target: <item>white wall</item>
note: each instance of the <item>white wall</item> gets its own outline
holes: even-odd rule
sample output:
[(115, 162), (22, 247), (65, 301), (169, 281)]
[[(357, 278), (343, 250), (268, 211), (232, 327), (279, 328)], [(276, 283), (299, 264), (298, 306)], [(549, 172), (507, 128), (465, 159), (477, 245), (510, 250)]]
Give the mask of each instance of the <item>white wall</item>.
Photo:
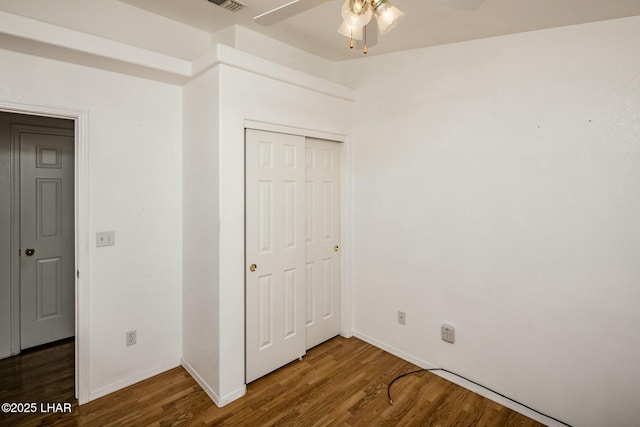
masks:
[(218, 144), (219, 121), (218, 66), (210, 69), (186, 85), (183, 90), (184, 119), (183, 162), (183, 348), (182, 362), (185, 367), (215, 401), (219, 401), (219, 331), (220, 327), (219, 310), (220, 301), (218, 280), (219, 272), (219, 197), (218, 190), (219, 180), (218, 165), (219, 161)]
[(335, 73), (336, 63), (306, 51), (291, 46), (256, 32), (240, 26), (234, 26), (236, 32), (235, 43), (235, 48), (247, 52), (251, 54), (303, 72), (312, 75), (329, 80), (335, 80)]
[[(180, 87), (26, 55), (0, 49), (2, 72), (0, 79), (0, 102), (42, 106), (84, 111), (88, 113), (89, 187), (90, 191), (89, 214), (91, 244), (89, 250), (89, 337), (90, 343), (89, 392), (92, 399), (179, 364), (181, 354), (182, 216), (182, 176), (182, 100)], [(116, 243), (115, 247), (95, 248), (95, 231), (116, 230)], [(125, 332), (137, 328), (138, 344), (125, 348)]]
[(221, 43), (263, 59), (318, 77), (335, 82), (339, 80), (337, 71), (338, 67), (336, 63), (306, 51), (291, 46), (239, 25), (233, 25), (213, 34), (212, 39), (213, 43)]
[[(344, 64), (357, 90), (353, 133), (354, 327), (358, 335), (418, 362), (448, 368), (576, 426), (636, 426), (640, 415), (637, 398), (640, 394), (640, 319), (638, 312), (640, 297), (640, 186), (640, 79), (640, 17), (623, 19), (475, 41), (358, 60)], [(439, 326), (446, 321), (456, 326), (456, 343), (452, 345), (440, 341)], [(406, 311), (407, 326), (397, 325), (397, 310)]]

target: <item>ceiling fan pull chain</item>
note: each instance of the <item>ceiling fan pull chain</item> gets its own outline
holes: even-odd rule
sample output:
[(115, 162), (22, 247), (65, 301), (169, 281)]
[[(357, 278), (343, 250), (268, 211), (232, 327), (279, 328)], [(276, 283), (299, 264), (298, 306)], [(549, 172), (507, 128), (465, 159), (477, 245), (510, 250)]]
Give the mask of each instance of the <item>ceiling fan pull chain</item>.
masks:
[(367, 55), (367, 41), (366, 28), (366, 24), (363, 28), (363, 39), (364, 45), (363, 50), (363, 54)]

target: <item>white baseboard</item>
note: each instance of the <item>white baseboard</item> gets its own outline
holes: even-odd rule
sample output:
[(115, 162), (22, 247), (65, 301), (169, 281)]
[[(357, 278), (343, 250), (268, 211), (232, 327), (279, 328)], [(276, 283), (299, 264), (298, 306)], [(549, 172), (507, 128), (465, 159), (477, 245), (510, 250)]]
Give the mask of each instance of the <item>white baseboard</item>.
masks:
[(167, 362), (167, 363), (146, 371), (137, 375), (135, 375), (89, 392), (88, 402), (97, 399), (132, 385), (145, 380), (179, 366), (180, 366), (179, 362)]
[(349, 338), (353, 337), (353, 334), (351, 330), (347, 331), (341, 331), (340, 336), (341, 336), (348, 339)]
[(246, 394), (246, 385), (243, 385), (242, 387), (232, 392), (227, 394), (220, 399), (220, 402), (216, 403), (217, 406), (220, 407), (224, 406), (242, 397)]
[(185, 370), (190, 374), (203, 390), (218, 407), (222, 407), (238, 399), (246, 394), (246, 385), (220, 398), (211, 387), (188, 362), (183, 359), (182, 358), (181, 363)]
[[(558, 422), (520, 405), (490, 391), (456, 376), (440, 371), (434, 371), (432, 373), (486, 398), (539, 422), (551, 427), (566, 427)], [(409, 362), (414, 364), (423, 369), (446, 368), (434, 365), (413, 356), (386, 344), (358, 331), (353, 331), (354, 336), (370, 344)]]

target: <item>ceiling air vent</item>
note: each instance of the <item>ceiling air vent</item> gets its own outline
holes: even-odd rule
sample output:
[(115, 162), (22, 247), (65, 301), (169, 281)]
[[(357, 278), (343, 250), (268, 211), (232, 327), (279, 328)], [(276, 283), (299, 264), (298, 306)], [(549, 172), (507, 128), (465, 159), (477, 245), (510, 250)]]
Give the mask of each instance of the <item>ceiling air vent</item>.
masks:
[(215, 4), (221, 7), (231, 11), (236, 12), (247, 6), (247, 5), (239, 1), (235, 0), (209, 0), (210, 2)]

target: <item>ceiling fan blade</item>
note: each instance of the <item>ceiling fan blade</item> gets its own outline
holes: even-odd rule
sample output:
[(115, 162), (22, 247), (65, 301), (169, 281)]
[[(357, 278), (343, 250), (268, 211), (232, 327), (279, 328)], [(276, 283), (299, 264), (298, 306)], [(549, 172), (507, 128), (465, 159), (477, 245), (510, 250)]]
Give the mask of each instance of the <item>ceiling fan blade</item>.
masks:
[(310, 9), (332, 0), (295, 0), (286, 4), (254, 17), (253, 20), (258, 24), (267, 26), (272, 25)]

